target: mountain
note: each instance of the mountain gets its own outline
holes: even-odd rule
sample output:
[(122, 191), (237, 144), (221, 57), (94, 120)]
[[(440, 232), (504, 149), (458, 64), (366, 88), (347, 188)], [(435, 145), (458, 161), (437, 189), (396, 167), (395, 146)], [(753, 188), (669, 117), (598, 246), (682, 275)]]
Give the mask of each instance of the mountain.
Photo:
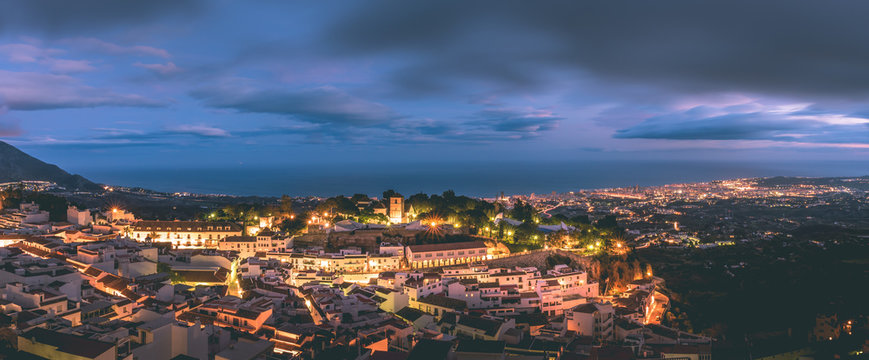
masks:
[(49, 164), (39, 160), (0, 140), (0, 183), (7, 182), (27, 180), (40, 180), (53, 182), (68, 189), (73, 189), (89, 191), (99, 191), (101, 187), (79, 175), (72, 175), (55, 165)]

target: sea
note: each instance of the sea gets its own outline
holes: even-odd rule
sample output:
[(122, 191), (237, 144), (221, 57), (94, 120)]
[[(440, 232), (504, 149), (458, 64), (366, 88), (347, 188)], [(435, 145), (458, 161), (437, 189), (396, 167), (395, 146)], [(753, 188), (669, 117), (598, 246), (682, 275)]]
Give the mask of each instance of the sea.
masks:
[(70, 169), (91, 180), (103, 184), (144, 188), (158, 191), (209, 194), (272, 196), (330, 196), (360, 193), (376, 196), (389, 189), (408, 195), (422, 192), (431, 194), (453, 189), (457, 194), (478, 197), (493, 197), (499, 194), (547, 194), (581, 190), (633, 186), (650, 186), (741, 178), (783, 176), (822, 177), (845, 177), (869, 175), (869, 160), (865, 161), (763, 162), (633, 161), (510, 162), (425, 163), (381, 164), (371, 165), (345, 164), (290, 165), (280, 166), (232, 166), (220, 168), (160, 168), (110, 169), (94, 168)]

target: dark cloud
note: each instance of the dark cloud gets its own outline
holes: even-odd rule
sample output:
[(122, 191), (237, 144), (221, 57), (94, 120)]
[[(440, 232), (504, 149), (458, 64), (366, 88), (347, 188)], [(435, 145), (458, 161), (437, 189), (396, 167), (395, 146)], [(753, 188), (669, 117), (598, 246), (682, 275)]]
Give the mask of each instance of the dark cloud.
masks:
[(503, 132), (515, 134), (521, 137), (530, 137), (538, 135), (543, 132), (555, 129), (560, 121), (564, 119), (549, 112), (540, 110), (526, 111), (521, 111), (506, 109), (489, 109), (478, 112), (475, 116), (480, 119), (469, 124), (479, 126), (497, 132)]
[(801, 116), (799, 112), (787, 113), (776, 113), (762, 112), (729, 114), (702, 118), (696, 108), (683, 113), (652, 117), (632, 127), (616, 131), (614, 138), (637, 139), (704, 140), (764, 140), (786, 142), (829, 143), (869, 143), (869, 127), (865, 124), (838, 124), (825, 121), (823, 116), (817, 118)]
[(607, 84), (630, 83), (660, 87), (682, 92), (709, 91), (742, 91), (792, 95), (865, 97), (869, 92), (869, 23), (865, 18), (869, 3), (839, 0), (814, 2), (777, 0), (760, 2), (745, 0), (718, 2), (680, 0), (676, 1), (531, 2), (509, 1), (367, 2), (347, 17), (338, 20), (322, 41), (330, 53), (350, 57), (362, 55), (386, 55), (410, 60), (391, 75), (402, 93), (452, 92), (473, 81), (482, 82), (497, 90), (536, 90), (548, 84), (550, 70), (566, 70), (580, 77), (589, 75)]
[(117, 27), (128, 28), (135, 25), (146, 24), (166, 16), (190, 17), (201, 13), (204, 9), (206, 1), (198, 0), (158, 0), (136, 1), (94, 0), (66, 1), (40, 0), (28, 0), (26, 1), (8, 1), (0, 2), (0, 31), (13, 30), (35, 31), (53, 36), (68, 36), (72, 33), (111, 29)]
[(252, 90), (234, 86), (223, 86), (215, 88), (202, 89), (192, 92), (192, 96), (203, 101), (206, 105), (217, 108), (232, 109), (242, 112), (285, 115), (310, 123), (362, 127), (387, 125), (401, 117), (388, 107), (382, 104), (365, 100), (333, 87), (328, 86), (309, 89), (295, 90), (272, 89), (264, 90)]

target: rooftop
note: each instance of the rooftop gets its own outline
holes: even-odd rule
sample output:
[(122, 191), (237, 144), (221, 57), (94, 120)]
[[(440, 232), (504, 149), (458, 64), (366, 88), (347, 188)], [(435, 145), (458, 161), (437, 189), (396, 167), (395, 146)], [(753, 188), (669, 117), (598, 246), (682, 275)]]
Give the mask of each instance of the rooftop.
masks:
[(115, 345), (111, 343), (95, 340), (82, 336), (53, 331), (37, 327), (26, 332), (20, 336), (34, 341), (38, 343), (49, 345), (57, 348), (57, 351), (87, 358), (94, 358), (112, 349)]

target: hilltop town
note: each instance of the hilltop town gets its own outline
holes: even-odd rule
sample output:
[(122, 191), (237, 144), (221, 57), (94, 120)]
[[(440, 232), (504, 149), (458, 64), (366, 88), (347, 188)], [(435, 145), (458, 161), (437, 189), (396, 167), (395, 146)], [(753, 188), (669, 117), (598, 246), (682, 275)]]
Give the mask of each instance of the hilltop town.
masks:
[[(687, 297), (667, 287), (685, 280), (672, 274), (680, 267), (663, 265), (654, 256), (695, 250), (709, 254), (743, 246), (760, 248), (774, 241), (797, 241), (795, 229), (823, 224), (839, 226), (826, 237), (808, 240), (811, 247), (825, 248), (852, 245), (866, 225), (868, 178), (825, 180), (745, 179), (707, 183), (471, 199), (451, 193), (404, 196), (390, 190), (375, 198), (360, 194), (327, 198), (264, 198), (246, 202), (226, 196), (157, 193), (106, 185), (101, 192), (71, 192), (47, 181), (3, 184), (0, 220), (0, 302), (3, 310), (4, 354), (13, 358), (155, 359), (661, 359), (666, 358), (711, 359), (715, 348), (726, 344), (726, 336), (711, 329), (690, 327), (675, 302), (685, 303)], [(812, 342), (831, 342), (866, 330), (866, 314), (823, 312), (811, 330)], [(112, 204), (92, 206), (99, 199), (117, 200), (121, 195), (165, 205), (137, 213), (136, 207)], [(723, 276), (740, 277), (751, 260), (724, 264)], [(195, 214), (185, 218), (167, 218), (189, 204), (199, 204)], [(710, 273), (720, 265), (714, 257), (702, 264)]]

